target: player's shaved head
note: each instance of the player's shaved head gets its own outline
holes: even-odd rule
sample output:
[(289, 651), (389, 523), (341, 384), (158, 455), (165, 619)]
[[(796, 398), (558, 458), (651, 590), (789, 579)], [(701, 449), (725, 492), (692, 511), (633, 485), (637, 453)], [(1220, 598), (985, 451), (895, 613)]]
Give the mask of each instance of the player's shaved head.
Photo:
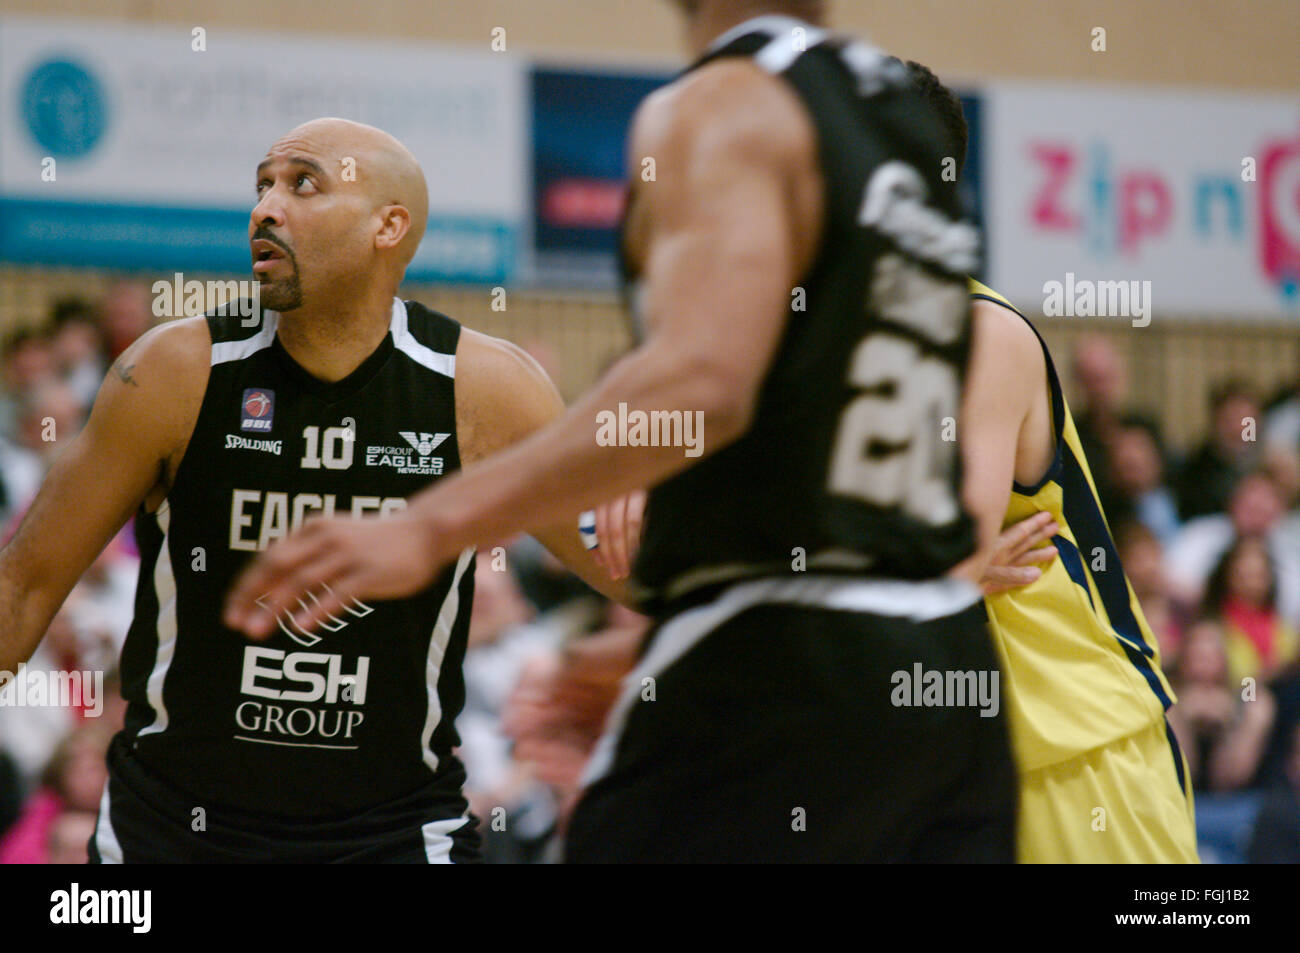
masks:
[(317, 150), (334, 159), (332, 171), (344, 182), (354, 181), (357, 188), (370, 197), (376, 209), (388, 205), (404, 206), (410, 214), (411, 226), (399, 247), (404, 264), (409, 263), (425, 231), (428, 215), (428, 195), (425, 177), (416, 159), (406, 146), (390, 134), (373, 126), (337, 117), (325, 117), (306, 122), (292, 130), (269, 150), (298, 143), (311, 143)]
[(428, 191), (423, 173), (413, 154), (390, 133), (365, 124), (330, 116), (302, 123), (271, 145), (258, 168), (258, 202), (251, 215), (250, 242), (264, 304), (277, 311), (291, 310), (317, 299), (334, 298), (358, 287), (395, 290), (423, 238), (428, 218)]

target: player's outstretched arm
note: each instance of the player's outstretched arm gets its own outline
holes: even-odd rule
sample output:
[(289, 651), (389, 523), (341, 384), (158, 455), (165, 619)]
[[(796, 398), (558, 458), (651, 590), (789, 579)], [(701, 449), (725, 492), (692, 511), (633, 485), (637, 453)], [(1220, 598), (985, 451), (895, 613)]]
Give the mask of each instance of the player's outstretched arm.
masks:
[[(551, 379), (531, 355), (509, 342), (463, 328), (457, 355), (456, 412), (462, 466), (469, 466), (511, 446), (560, 417), (564, 411), (563, 400)], [(577, 512), (531, 533), (563, 564), (595, 590), (616, 601), (630, 605), (630, 596), (624, 584), (613, 577), (581, 542)]]
[[(1028, 430), (1042, 420), (1034, 415), (1035, 402), (1045, 397), (1046, 366), (1038, 340), (1022, 319), (1005, 308), (979, 299), (972, 303), (972, 347), (962, 404), (959, 437), (963, 453), (963, 503), (978, 525), (978, 551), (954, 571), (978, 584), (988, 594), (1028, 584), (1042, 576), (1036, 565), (1055, 557), (1054, 547), (1035, 548), (1058, 530), (1048, 514), (1037, 514), (1001, 531), (1009, 499), (1018, 468), (1048, 465), (1033, 459), (1035, 438)], [(1043, 434), (1035, 441), (1047, 449)]]
[(50, 622), (73, 586), (131, 514), (152, 494), (160, 498), (192, 428), (206, 383), (209, 360), (209, 336), (203, 318), (170, 323), (145, 335), (120, 356), (107, 375), (86, 426), (57, 458), (13, 539), (0, 552), (0, 671), (13, 671), (34, 652)]
[[(643, 277), (648, 338), (560, 418), (488, 460), (472, 465), (414, 497), (407, 510), (371, 527), (366, 521), (312, 520), (258, 557), (231, 591), (225, 622), (256, 637), (272, 629), (277, 611), (294, 609), (303, 593), (334, 590), (294, 619), (310, 628), (349, 598), (394, 598), (419, 590), (467, 545), (483, 545), (572, 518), (572, 514), (632, 490), (649, 487), (736, 440), (748, 427), (759, 389), (779, 343), (793, 289), (812, 259), (821, 227), (821, 190), (812, 125), (793, 93), (753, 64), (728, 61), (710, 65), (641, 108), (635, 121), (631, 154), (639, 180), (647, 158), (654, 159), (655, 179), (639, 181), (631, 237)], [(704, 421), (701, 454), (688, 456), (680, 446), (603, 446), (596, 438), (601, 414), (617, 413), (622, 403), (631, 411), (699, 413)]]

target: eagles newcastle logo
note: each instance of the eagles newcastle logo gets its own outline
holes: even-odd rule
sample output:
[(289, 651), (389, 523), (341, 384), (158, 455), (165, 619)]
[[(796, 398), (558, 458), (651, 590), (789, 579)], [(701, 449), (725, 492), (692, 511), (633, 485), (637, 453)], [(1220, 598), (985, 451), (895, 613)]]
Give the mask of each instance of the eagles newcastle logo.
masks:
[(400, 436), (404, 438), (416, 451), (422, 457), (428, 456), (432, 451), (451, 435), (445, 433), (433, 434), (422, 432), (417, 435), (415, 432), (399, 432)]
[(398, 433), (408, 446), (371, 445), (366, 447), (365, 462), (366, 467), (391, 468), (400, 474), (433, 476), (443, 475), (444, 470), (444, 457), (432, 455), (452, 434), (408, 431)]

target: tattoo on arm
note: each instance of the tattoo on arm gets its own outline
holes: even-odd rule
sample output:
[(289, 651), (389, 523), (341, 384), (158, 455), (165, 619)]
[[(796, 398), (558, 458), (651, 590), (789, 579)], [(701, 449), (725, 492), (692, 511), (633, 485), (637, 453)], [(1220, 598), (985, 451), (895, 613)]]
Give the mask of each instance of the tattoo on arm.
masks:
[(111, 366), (113, 371), (123, 382), (139, 387), (138, 382), (130, 375), (136, 364), (125, 365), (120, 361), (115, 363)]

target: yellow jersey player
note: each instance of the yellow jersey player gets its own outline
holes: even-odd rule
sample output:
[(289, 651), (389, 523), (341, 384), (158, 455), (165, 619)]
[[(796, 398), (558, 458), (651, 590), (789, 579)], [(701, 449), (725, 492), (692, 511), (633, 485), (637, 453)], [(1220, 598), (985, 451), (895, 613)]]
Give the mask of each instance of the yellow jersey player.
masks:
[[(1197, 862), (1191, 789), (1185, 762), (1163, 714), (1176, 699), (1161, 670), (1157, 644), (1123, 570), (1048, 349), (1028, 320), (1001, 295), (971, 280), (973, 348), (962, 419), (967, 503), (1003, 501), (1006, 526), (1049, 512), (1059, 528), (1052, 541), (1057, 554), (1034, 583), (987, 596), (986, 608), (1005, 674), (1005, 702), (1019, 773), (1020, 812), (1017, 833), (1017, 858), (1022, 862)], [(959, 101), (923, 65), (908, 63), (913, 78), (945, 120), (958, 169), (964, 160), (966, 131)]]

